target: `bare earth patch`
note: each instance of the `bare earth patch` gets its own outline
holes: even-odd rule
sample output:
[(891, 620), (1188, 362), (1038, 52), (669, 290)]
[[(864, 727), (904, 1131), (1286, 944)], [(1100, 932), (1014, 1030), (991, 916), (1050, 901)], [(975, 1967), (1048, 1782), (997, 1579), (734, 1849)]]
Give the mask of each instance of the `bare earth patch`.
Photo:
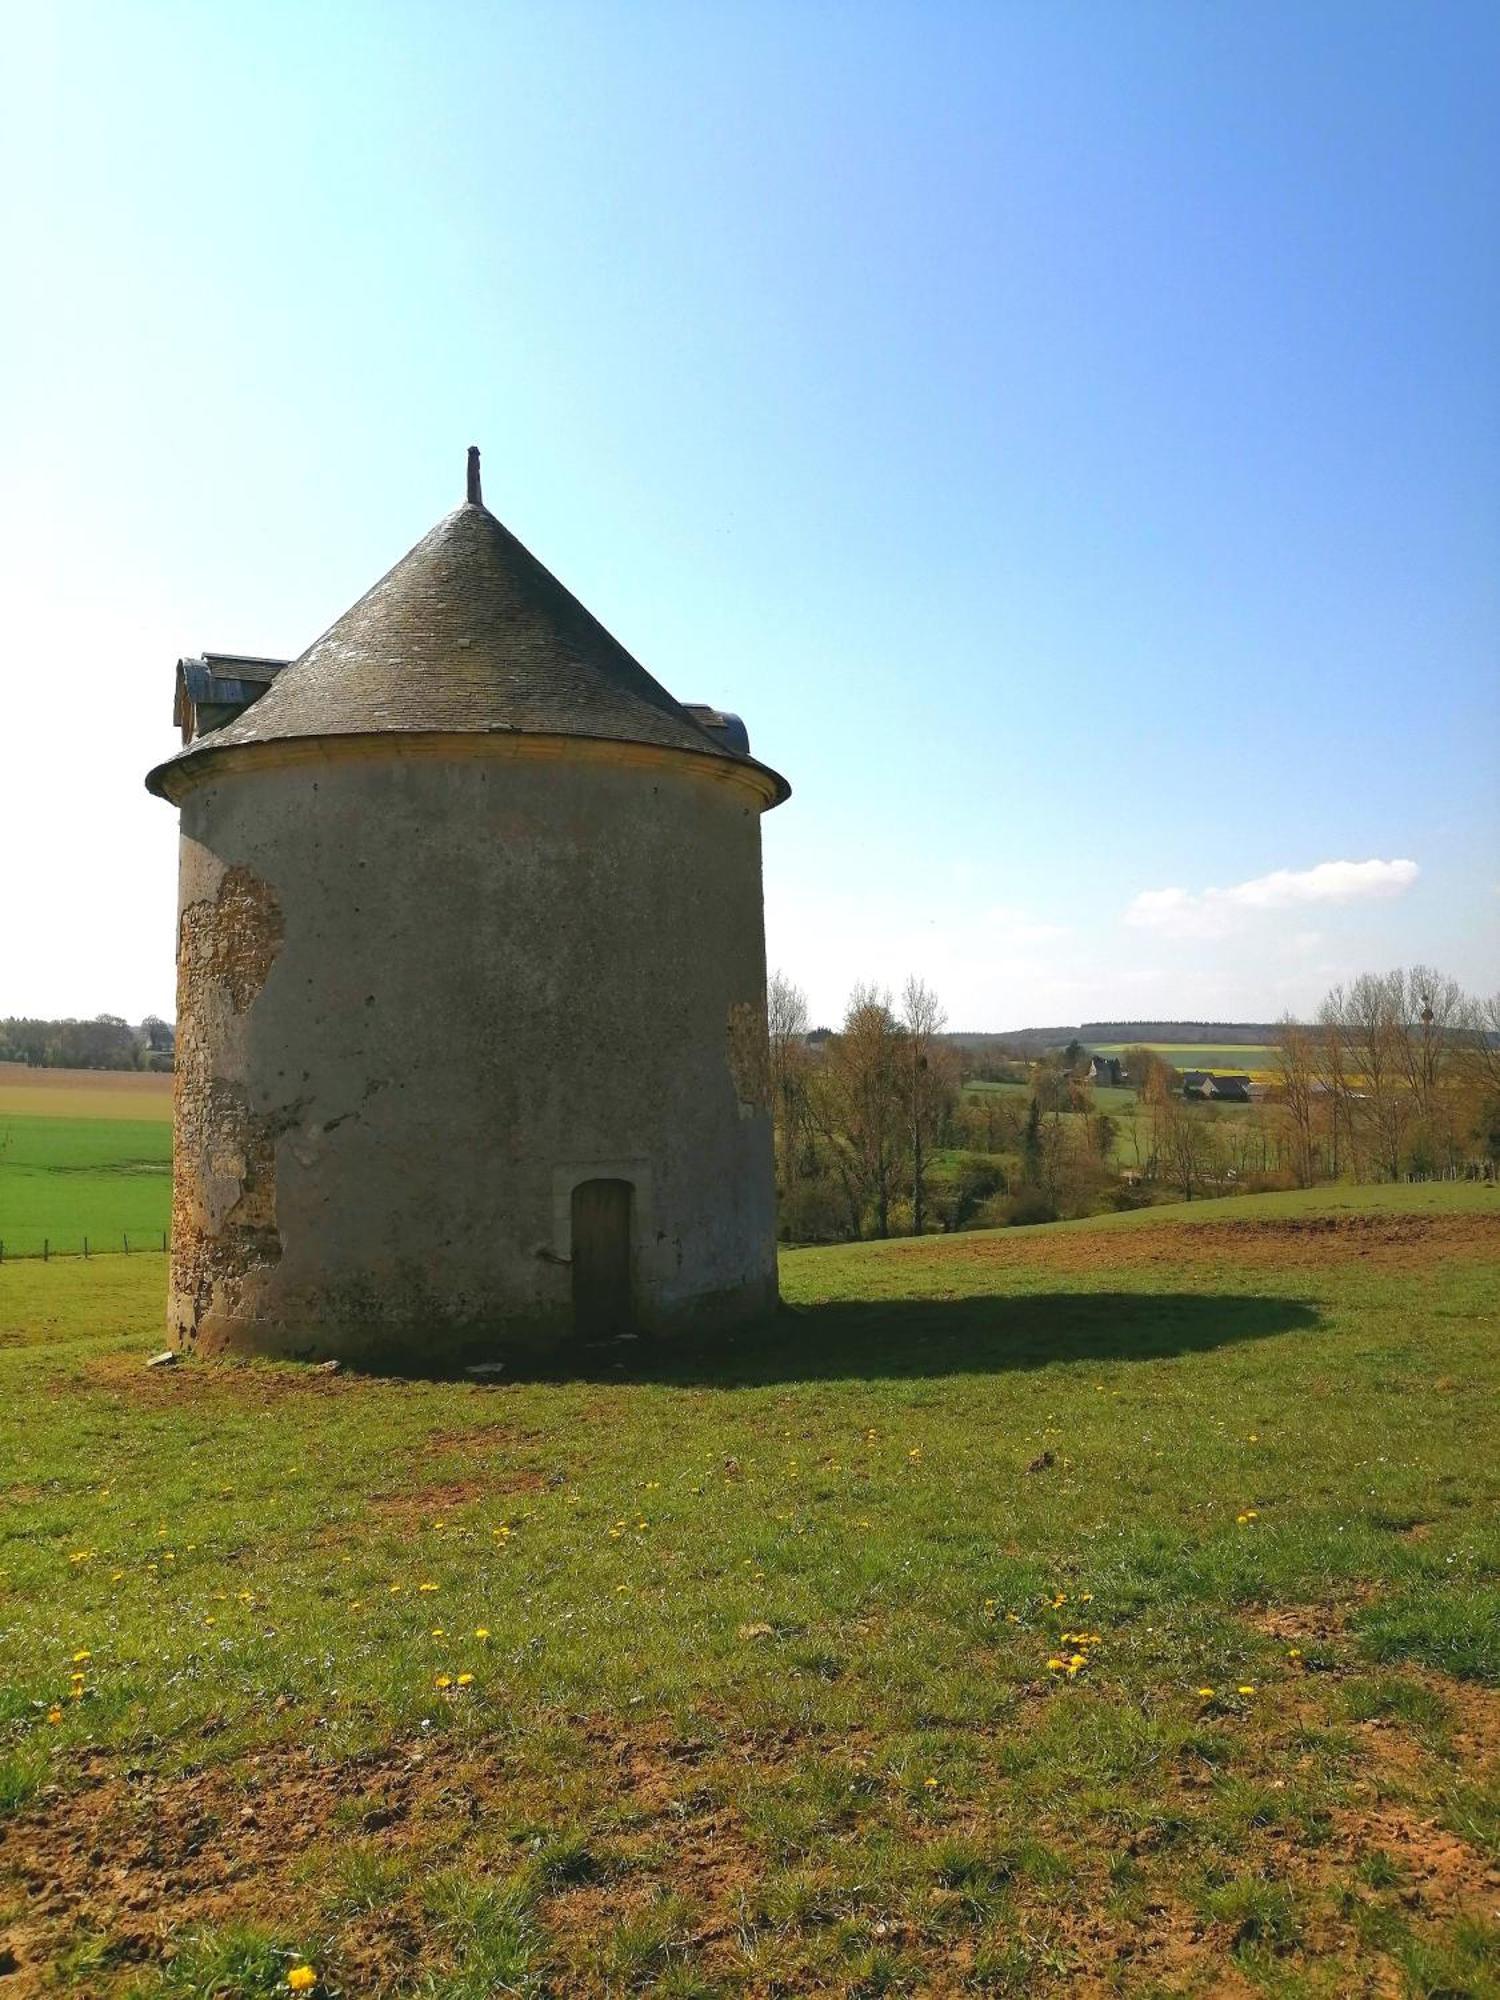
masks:
[[(1253, 1264), (1287, 1268), (1366, 1258), (1395, 1267), (1428, 1267), (1435, 1257), (1500, 1260), (1500, 1214), (1353, 1213), (1206, 1223), (1185, 1221), (1106, 1230), (1063, 1229), (984, 1235), (965, 1239), (968, 1259), (979, 1265), (1024, 1266), (1066, 1271), (1212, 1264)], [(903, 1258), (935, 1263), (951, 1256), (951, 1238), (936, 1237), (902, 1249)]]

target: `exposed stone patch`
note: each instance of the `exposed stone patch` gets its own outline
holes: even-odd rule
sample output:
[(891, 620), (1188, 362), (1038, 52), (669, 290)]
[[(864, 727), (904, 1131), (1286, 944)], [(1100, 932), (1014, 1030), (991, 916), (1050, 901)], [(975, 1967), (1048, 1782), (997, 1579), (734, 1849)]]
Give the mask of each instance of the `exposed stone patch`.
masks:
[(276, 1225), (275, 1147), (286, 1120), (254, 1112), (243, 1089), (212, 1073), (212, 1014), (227, 1001), (235, 1015), (246, 1012), (262, 989), (284, 939), (284, 919), (274, 891), (251, 870), (238, 864), (226, 869), (214, 898), (195, 899), (183, 908), (179, 928), (172, 1286), (178, 1335), (191, 1340), (221, 1289), (230, 1291), (249, 1271), (279, 1261), (282, 1248)]
[(237, 863), (226, 870), (213, 903), (195, 902), (183, 910), (179, 943), (183, 956), (201, 960), (205, 974), (223, 985), (237, 1014), (245, 1012), (260, 992), (283, 942), (285, 925), (279, 903), (272, 889), (250, 869)]

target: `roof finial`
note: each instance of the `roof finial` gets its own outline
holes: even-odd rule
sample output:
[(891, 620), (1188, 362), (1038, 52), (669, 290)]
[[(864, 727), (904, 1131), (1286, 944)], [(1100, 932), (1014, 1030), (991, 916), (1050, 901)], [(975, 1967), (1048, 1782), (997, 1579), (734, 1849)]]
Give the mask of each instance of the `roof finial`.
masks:
[(467, 461), (467, 500), (474, 505), (483, 505), (480, 475), (480, 451), (478, 445), (472, 445), (468, 448)]

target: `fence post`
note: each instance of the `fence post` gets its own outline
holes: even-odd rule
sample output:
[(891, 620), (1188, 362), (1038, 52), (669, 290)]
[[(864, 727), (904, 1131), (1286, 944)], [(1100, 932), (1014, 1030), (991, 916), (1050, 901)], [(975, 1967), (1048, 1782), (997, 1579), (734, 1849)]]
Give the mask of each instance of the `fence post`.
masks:
[(89, 1241), (86, 1235), (83, 1238), (83, 1256), (86, 1261), (89, 1257)]
[(44, 1236), (43, 1247), (43, 1262), (49, 1261), (49, 1240)]
[(165, 1253), (167, 1249), (167, 1233), (164, 1229), (161, 1234), (161, 1243), (162, 1251)]
[(122, 1238), (124, 1254), (128, 1255), (130, 1252), (128, 1236), (128, 1232), (122, 1234)]

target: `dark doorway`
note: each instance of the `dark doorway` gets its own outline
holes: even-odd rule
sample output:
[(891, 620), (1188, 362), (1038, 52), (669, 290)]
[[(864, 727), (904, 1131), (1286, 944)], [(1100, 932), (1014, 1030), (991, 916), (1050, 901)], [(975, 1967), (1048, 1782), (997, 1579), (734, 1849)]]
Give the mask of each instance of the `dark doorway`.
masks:
[(604, 1339), (633, 1330), (631, 1287), (631, 1182), (602, 1177), (576, 1184), (571, 1196), (572, 1292), (575, 1332), (583, 1339)]

